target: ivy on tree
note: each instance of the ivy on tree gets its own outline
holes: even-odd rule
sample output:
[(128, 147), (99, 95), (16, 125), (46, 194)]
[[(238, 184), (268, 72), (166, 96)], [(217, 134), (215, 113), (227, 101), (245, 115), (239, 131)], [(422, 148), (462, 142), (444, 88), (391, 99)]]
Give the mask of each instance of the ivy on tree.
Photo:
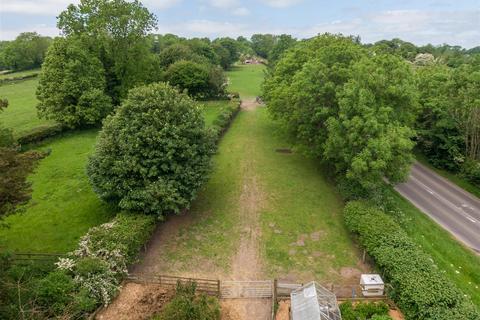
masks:
[(98, 195), (105, 200), (117, 204), (121, 209), (158, 215), (160, 219), (170, 212), (177, 213), (188, 206), (195, 197), (198, 190), (206, 179), (210, 169), (210, 158), (214, 151), (213, 135), (205, 126), (200, 108), (190, 97), (163, 83), (158, 83), (132, 89), (126, 99), (114, 115), (107, 118), (100, 133), (94, 153), (89, 160), (87, 171), (91, 182)]

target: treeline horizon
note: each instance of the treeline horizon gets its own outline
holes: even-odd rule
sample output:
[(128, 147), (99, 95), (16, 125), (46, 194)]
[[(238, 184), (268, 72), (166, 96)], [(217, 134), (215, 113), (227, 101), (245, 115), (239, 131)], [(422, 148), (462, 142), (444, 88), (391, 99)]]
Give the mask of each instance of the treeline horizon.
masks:
[[(151, 52), (158, 52), (168, 43), (174, 41), (201, 41), (207, 43), (212, 43), (219, 39), (230, 39), (236, 41), (242, 55), (251, 57), (255, 56), (266, 59), (277, 61), (280, 53), (296, 42), (308, 41), (319, 35), (303, 38), (297, 38), (288, 34), (273, 34), (269, 33), (263, 34), (254, 34), (249, 37), (241, 35), (237, 37), (194, 37), (182, 36), (171, 33), (150, 33), (145, 36), (149, 39)], [(49, 46), (56, 38), (65, 38), (65, 35), (51, 36), (44, 36), (34, 31), (21, 33), (13, 40), (0, 40), (0, 71), (19, 71), (40, 68), (42, 64)], [(350, 35), (339, 33), (326, 33), (328, 34), (344, 36), (367, 48), (377, 48), (386, 52), (399, 54), (404, 58), (413, 62), (416, 55), (423, 53), (433, 54), (436, 58), (441, 57), (446, 58), (451, 66), (457, 66), (459, 61), (449, 62), (453, 60), (461, 60), (467, 56), (480, 54), (480, 44), (469, 48), (458, 45), (452, 45), (447, 43), (419, 45), (399, 38), (385, 39), (374, 42), (367, 42), (363, 43), (360, 36)]]

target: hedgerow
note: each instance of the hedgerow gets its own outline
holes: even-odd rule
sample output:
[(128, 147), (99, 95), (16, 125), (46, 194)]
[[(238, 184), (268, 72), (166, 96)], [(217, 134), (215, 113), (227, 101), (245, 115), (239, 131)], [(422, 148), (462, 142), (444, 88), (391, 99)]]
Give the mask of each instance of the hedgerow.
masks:
[(222, 136), (228, 128), (232, 121), (238, 113), (240, 111), (240, 107), (241, 101), (237, 99), (233, 99), (233, 101), (225, 106), (217, 116), (213, 123), (212, 130), (214, 131), (217, 143)]
[(67, 258), (60, 258), (57, 264), (58, 268), (39, 281), (35, 287), (36, 305), (47, 318), (54, 317), (83, 318), (101, 305), (108, 305), (119, 290), (121, 282), (127, 274), (127, 266), (135, 262), (142, 247), (148, 240), (153, 232), (155, 225), (155, 217), (146, 215), (120, 213), (112, 221), (90, 229), (86, 235), (81, 238), (77, 249), (69, 254)]
[(480, 319), (480, 315), (469, 298), (464, 295), (438, 268), (430, 257), (420, 248), (416, 245), (392, 218), (366, 201), (352, 201), (347, 204), (344, 210), (344, 216), (347, 227), (352, 232), (358, 235), (361, 243), (382, 271), (385, 278), (393, 287), (388, 293), (404, 313), (407, 319), (442, 320), (476, 320)]

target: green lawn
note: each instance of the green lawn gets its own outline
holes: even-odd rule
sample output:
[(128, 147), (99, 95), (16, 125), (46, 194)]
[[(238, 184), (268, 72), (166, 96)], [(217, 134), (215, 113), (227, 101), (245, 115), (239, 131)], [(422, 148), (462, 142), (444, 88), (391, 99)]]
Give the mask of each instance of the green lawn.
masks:
[(478, 308), (480, 308), (480, 256), (476, 255), (470, 250), (463, 246), (446, 231), (433, 221), (425, 214), (420, 211), (395, 191), (391, 189), (391, 196), (405, 215), (405, 220), (402, 224), (405, 230), (413, 240), (417, 242), (427, 253), (431, 255), (440, 270), (443, 270), (450, 279), (454, 281), (461, 290), (466, 294), (470, 296)]
[(50, 149), (52, 153), (41, 161), (34, 174), (30, 176), (33, 190), (32, 199), (25, 205), (19, 208), (20, 212), (7, 217), (5, 221), (11, 227), (8, 229), (0, 229), (0, 243), (9, 250), (27, 252), (66, 252), (75, 248), (79, 238), (91, 227), (110, 220), (115, 211), (99, 200), (89, 183), (85, 171), (87, 156), (92, 151), (98, 131), (94, 130), (79, 132), (72, 132), (46, 142), (38, 148), (43, 150)]
[(16, 137), (20, 136), (33, 130), (43, 126), (49, 126), (54, 124), (54, 122), (41, 119), (38, 118), (36, 107), (37, 101), (35, 93), (38, 83), (38, 79), (32, 79), (19, 82), (3, 84), (0, 88), (0, 97), (9, 99), (9, 107), (0, 114), (0, 120), (5, 127), (12, 128)]
[(261, 65), (241, 65), (233, 66), (231, 70), (227, 74), (229, 81), (229, 91), (234, 92), (239, 92), (242, 99), (251, 99), (256, 97), (261, 94), (261, 85), (263, 81), (264, 73), (266, 66), (259, 64)]

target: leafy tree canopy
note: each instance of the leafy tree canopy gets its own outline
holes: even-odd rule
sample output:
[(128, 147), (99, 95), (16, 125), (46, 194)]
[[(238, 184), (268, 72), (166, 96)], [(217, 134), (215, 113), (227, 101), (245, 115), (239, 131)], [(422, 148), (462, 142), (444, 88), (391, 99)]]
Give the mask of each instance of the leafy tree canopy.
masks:
[(214, 149), (212, 134), (206, 129), (200, 107), (186, 95), (163, 83), (158, 83), (132, 89), (127, 98), (118, 109), (115, 115), (107, 118), (98, 139), (95, 151), (89, 161), (87, 171), (94, 189), (101, 198), (116, 204), (122, 209), (155, 214), (162, 218), (165, 214), (173, 212), (177, 213), (188, 206), (205, 180), (210, 169), (210, 159)]
[(37, 108), (41, 117), (52, 119), (71, 127), (76, 127), (98, 123), (112, 110), (111, 99), (104, 93), (105, 85), (105, 77), (100, 60), (91, 53), (79, 39), (73, 37), (56, 39), (49, 50), (45, 61), (37, 90), (37, 97), (39, 101)]

